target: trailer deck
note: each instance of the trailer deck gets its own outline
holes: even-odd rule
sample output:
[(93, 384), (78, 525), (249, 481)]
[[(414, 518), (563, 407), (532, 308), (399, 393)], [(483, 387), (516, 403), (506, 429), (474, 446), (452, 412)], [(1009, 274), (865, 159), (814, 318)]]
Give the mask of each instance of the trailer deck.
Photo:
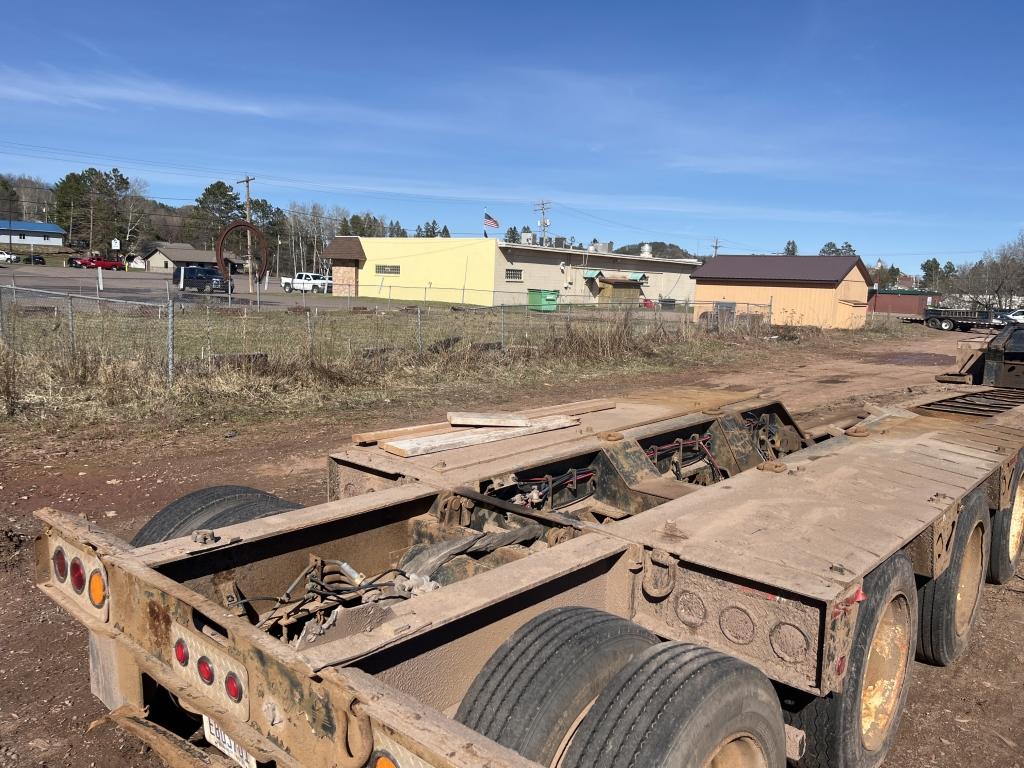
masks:
[[(965, 498), (977, 490), (996, 508), (1007, 505), (1024, 433), (1024, 406), (952, 413), (934, 402), (877, 410), (854, 426), (808, 434), (796, 424), (782, 405), (735, 393), (695, 391), (690, 399), (667, 402), (620, 400), (609, 407), (573, 403), (563, 408), (579, 425), (490, 443), (400, 458), (372, 439), (331, 453), (328, 461), (330, 502), (135, 548), (53, 511), (39, 512), (47, 531), (40, 545), (40, 586), (91, 629), (94, 690), (131, 727), (186, 762), (187, 748), (175, 749), (174, 724), (157, 701), (166, 690), (188, 710), (208, 715), (261, 762), (277, 765), (364, 765), (371, 754), (388, 754), (396, 765), (466, 766), (534, 764), (449, 719), (486, 662), (515, 630), (555, 607), (586, 606), (628, 619), (663, 639), (696, 643), (750, 663), (779, 684), (818, 697), (843, 691), (866, 576), (894, 553), (906, 552), (918, 577), (937, 580), (950, 566), (955, 523)], [(368, 600), (331, 597), (277, 603), (272, 610), (255, 613), (251, 596), (280, 595), (296, 573), (337, 560), (365, 574), (416, 573), (411, 564), (440, 563), (425, 575)], [(238, 667), (246, 690), (245, 707), (205, 689), (172, 657), (182, 636), (225, 668)], [(82, 553), (103, 575), (111, 596), (102, 615), (52, 576), (50, 566), (58, 548)], [(992, 388), (971, 388), (968, 396), (1000, 397)], [(798, 758), (802, 743), (791, 731), (790, 758)], [(443, 425), (420, 435), (449, 433)]]

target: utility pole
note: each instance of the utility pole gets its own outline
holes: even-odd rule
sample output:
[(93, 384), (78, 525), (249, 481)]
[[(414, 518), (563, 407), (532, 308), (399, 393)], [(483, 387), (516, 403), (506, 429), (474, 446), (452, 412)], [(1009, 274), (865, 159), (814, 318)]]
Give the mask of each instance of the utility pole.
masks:
[[(251, 231), (247, 229), (246, 233), (247, 243), (247, 271), (248, 277), (249, 293), (253, 293), (253, 286), (252, 273), (253, 267), (252, 244), (252, 235)], [(251, 223), (251, 206), (250, 183), (256, 179), (247, 175), (244, 179), (237, 182), (238, 184), (244, 183), (246, 188), (245, 209), (246, 221)]]
[(550, 222), (547, 218), (547, 211), (552, 205), (551, 201), (542, 200), (533, 205), (533, 210), (540, 213), (540, 219), (537, 223), (541, 230), (541, 246), (546, 245), (548, 227)]
[(717, 257), (718, 253), (719, 245), (719, 240), (717, 237), (714, 239), (713, 246), (713, 257)]

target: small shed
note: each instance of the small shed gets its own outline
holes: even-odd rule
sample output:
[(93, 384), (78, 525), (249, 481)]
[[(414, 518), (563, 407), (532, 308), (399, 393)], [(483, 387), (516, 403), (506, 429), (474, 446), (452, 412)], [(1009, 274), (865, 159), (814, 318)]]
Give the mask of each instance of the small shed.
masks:
[(737, 312), (754, 311), (749, 305), (770, 306), (772, 323), (779, 324), (816, 326), (824, 328), (859, 328), (865, 324), (870, 276), (863, 262), (854, 256), (718, 255), (692, 273), (696, 283), (695, 298), (699, 308), (704, 304), (735, 303)]
[(908, 315), (922, 315), (927, 307), (938, 305), (942, 299), (938, 293), (922, 290), (893, 288), (876, 290), (872, 289), (869, 293), (868, 306), (868, 312)]

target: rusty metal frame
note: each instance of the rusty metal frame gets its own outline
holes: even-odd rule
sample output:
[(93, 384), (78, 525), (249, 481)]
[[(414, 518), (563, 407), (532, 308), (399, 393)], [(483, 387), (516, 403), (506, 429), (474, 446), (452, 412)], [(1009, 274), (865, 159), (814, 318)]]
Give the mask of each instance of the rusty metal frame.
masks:
[[(230, 279), (230, 270), (223, 255), (224, 242), (229, 235), (238, 230), (245, 230), (254, 234), (257, 242), (256, 246), (260, 251), (259, 270), (253, 278), (258, 281), (263, 280), (269, 268), (270, 254), (264, 233), (252, 223), (244, 220), (239, 220), (230, 223), (223, 228), (216, 239), (215, 250), (218, 268), (226, 279)], [(253, 254), (248, 254), (251, 260)]]

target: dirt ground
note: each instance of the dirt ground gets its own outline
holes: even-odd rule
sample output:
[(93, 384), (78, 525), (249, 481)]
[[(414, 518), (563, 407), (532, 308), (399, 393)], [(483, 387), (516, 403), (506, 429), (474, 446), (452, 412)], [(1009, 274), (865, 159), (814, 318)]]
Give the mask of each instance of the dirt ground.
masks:
[[(437, 420), (452, 406), (497, 408), (544, 404), (643, 391), (665, 397), (673, 387), (760, 388), (762, 396), (782, 398), (796, 414), (818, 421), (852, 412), (864, 400), (892, 403), (915, 393), (939, 389), (932, 376), (950, 367), (958, 335), (924, 331), (910, 337), (882, 340), (856, 349), (792, 348), (752, 372), (735, 367), (690, 369), (649, 376), (640, 382), (617, 378), (545, 384), (517, 396), (516, 402), (447, 402), (395, 404), (389, 412), (320, 414), (314, 422), (218, 423), (184, 428), (122, 429), (118, 425), (60, 433), (0, 431), (0, 762), (0, 766), (153, 767), (163, 764), (139, 742), (105, 722), (88, 729), (105, 711), (89, 692), (85, 632), (32, 587), (31, 541), (37, 530), (30, 511), (45, 506), (78, 512), (126, 539), (163, 505), (197, 487), (228, 482), (255, 486), (305, 504), (325, 499), (325, 455), (355, 430)], [(1017, 632), (1024, 632), (1024, 582), (1019, 578), (1005, 587), (987, 587), (981, 617), (967, 656), (948, 670), (914, 664), (912, 690), (898, 741), (885, 765), (924, 768), (928, 766), (1024, 767), (1024, 647)]]

